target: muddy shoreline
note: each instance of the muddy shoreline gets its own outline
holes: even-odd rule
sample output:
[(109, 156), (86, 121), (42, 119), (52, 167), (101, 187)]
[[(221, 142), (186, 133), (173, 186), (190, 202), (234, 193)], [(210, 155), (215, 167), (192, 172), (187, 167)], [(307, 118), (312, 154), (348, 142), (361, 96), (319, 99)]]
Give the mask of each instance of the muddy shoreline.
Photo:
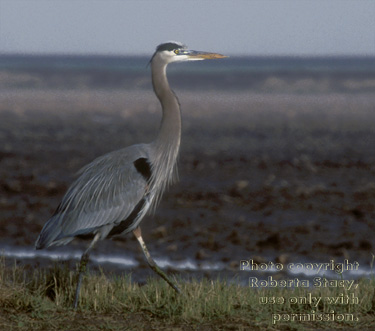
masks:
[[(172, 261), (179, 261), (188, 257), (197, 261), (217, 261), (225, 264), (229, 275), (238, 273), (239, 260), (254, 258), (260, 261), (302, 261), (355, 260), (368, 267), (374, 250), (375, 218), (375, 129), (374, 96), (370, 94), (277, 94), (237, 92), (189, 92), (177, 91), (182, 106), (183, 128), (179, 168), (180, 181), (168, 190), (155, 214), (143, 220), (144, 238), (154, 257), (167, 256)], [(32, 247), (43, 225), (55, 209), (78, 170), (96, 157), (110, 151), (135, 143), (151, 141), (157, 131), (161, 115), (157, 101), (150, 91), (102, 91), (8, 90), (0, 95), (0, 220), (2, 246)], [(130, 254), (140, 263), (141, 271), (147, 273), (143, 256), (135, 240), (129, 235), (124, 238), (104, 241), (97, 246), (94, 252), (104, 253), (112, 252)], [(83, 249), (89, 242), (74, 240), (70, 249)]]

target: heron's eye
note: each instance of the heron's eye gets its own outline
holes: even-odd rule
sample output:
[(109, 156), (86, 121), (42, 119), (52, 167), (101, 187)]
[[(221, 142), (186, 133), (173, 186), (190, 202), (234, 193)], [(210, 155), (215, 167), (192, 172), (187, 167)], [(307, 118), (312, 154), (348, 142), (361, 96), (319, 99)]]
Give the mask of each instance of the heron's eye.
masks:
[(180, 51), (178, 50), (180, 49), (175, 49), (174, 52), (177, 56), (178, 55)]

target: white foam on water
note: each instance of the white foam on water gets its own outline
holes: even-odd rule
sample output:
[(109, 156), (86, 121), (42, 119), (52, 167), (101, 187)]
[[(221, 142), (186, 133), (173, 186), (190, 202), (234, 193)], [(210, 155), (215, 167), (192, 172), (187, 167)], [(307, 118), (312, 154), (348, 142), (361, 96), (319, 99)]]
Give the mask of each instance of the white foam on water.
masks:
[[(4, 247), (0, 249), (0, 256), (3, 256), (7, 258), (20, 259), (29, 259), (46, 258), (54, 261), (61, 260), (75, 259), (77, 260), (81, 259), (82, 251), (72, 251), (66, 252), (65, 250), (43, 251), (24, 248), (12, 247)], [(189, 259), (178, 261), (173, 261), (165, 257), (160, 257), (155, 259), (155, 262), (162, 268), (171, 268), (177, 270), (181, 270), (200, 271), (198, 270), (217, 271), (224, 270), (226, 266), (222, 263), (204, 262), (199, 262)], [(132, 258), (120, 255), (91, 254), (90, 259), (92, 262), (100, 264), (107, 263), (116, 265), (125, 268), (137, 267), (140, 264)]]
[[(83, 251), (73, 250), (69, 251), (56, 249), (52, 251), (35, 250), (32, 248), (7, 247), (0, 248), (0, 256), (16, 259), (34, 259), (43, 258), (55, 261), (59, 260), (80, 259)], [(333, 270), (322, 270), (318, 272), (314, 269), (300, 268), (289, 270), (283, 269), (289, 276), (308, 277), (313, 277), (317, 276), (329, 278), (343, 278), (347, 279), (350, 277), (355, 279), (373, 277), (375, 272), (371, 268), (362, 265), (356, 270), (345, 270), (341, 275)], [(217, 262), (197, 261), (192, 259), (188, 259), (177, 261), (173, 261), (166, 257), (155, 258), (155, 262), (162, 268), (170, 268), (175, 270), (198, 271), (223, 271), (229, 269), (227, 265), (221, 262)], [(91, 261), (98, 264), (104, 264), (102, 263), (112, 264), (125, 269), (136, 267), (140, 264), (135, 259), (122, 255), (100, 254), (93, 254), (89, 257)], [(265, 271), (261, 271), (253, 270), (249, 267), (244, 267), (233, 272), (247, 273), (245, 272), (259, 272), (272, 274), (281, 271), (273, 267), (269, 268)]]
[[(82, 255), (82, 251), (72, 251), (68, 252), (56, 250), (52, 251), (42, 251), (30, 249), (26, 249), (10, 247), (0, 249), (0, 256), (3, 256), (7, 258), (28, 259), (46, 258), (54, 261), (59, 260), (63, 260), (74, 259), (79, 260)], [(94, 262), (99, 264), (104, 263), (108, 263), (123, 266), (126, 268), (134, 267), (138, 266), (138, 262), (133, 259), (129, 257), (109, 255), (99, 254), (92, 254), (89, 259)]]

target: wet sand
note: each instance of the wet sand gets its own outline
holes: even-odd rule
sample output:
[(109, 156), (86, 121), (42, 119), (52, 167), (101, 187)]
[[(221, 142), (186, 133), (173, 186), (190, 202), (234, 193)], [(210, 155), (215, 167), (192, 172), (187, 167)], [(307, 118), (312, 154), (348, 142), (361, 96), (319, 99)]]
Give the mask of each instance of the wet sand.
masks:
[[(375, 95), (362, 93), (282, 94), (240, 92), (191, 92), (177, 91), (182, 107), (183, 129), (179, 165), (180, 181), (168, 190), (155, 214), (144, 219), (142, 228), (145, 240), (154, 257), (168, 256), (172, 262), (190, 258), (200, 262), (222, 262), (233, 276), (239, 271), (239, 261), (252, 258), (258, 261), (307, 262), (351, 259), (369, 267), (374, 248), (375, 224)], [(0, 212), (1, 246), (32, 247), (43, 225), (53, 213), (78, 170), (97, 156), (135, 143), (151, 141), (157, 132), (161, 116), (160, 106), (151, 91), (36, 90), (20, 90), (10, 89), (0, 93)], [(123, 238), (101, 242), (94, 252), (133, 255), (145, 271), (146, 265), (140, 249), (131, 234)], [(82, 249), (88, 245), (87, 241), (75, 240), (66, 249)]]

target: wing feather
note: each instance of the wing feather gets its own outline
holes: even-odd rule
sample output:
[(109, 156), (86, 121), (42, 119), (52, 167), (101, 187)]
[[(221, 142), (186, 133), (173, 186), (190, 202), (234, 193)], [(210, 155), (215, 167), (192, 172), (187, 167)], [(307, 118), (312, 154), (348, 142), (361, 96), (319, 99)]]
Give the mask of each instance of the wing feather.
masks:
[[(138, 172), (133, 162), (140, 158), (148, 158), (148, 145), (142, 144), (133, 146), (107, 154), (95, 160), (82, 169), (78, 178), (69, 188), (55, 213), (44, 226), (36, 244), (37, 249), (60, 243), (67, 243), (63, 238), (73, 237), (77, 235), (90, 233), (106, 226), (110, 229), (128, 217), (138, 203), (144, 196), (146, 192), (147, 182), (143, 175)], [(104, 237), (108, 234), (107, 230)]]

